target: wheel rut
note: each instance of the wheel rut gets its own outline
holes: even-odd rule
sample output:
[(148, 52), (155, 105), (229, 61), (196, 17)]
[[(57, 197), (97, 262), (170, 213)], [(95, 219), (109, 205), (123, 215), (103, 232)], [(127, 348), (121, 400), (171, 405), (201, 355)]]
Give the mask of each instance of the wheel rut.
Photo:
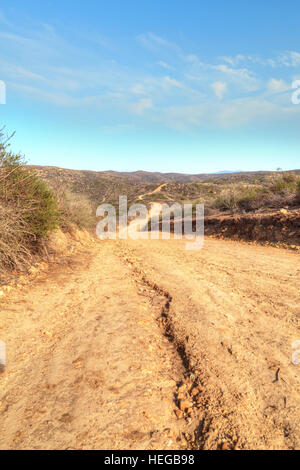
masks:
[[(201, 450), (205, 442), (205, 435), (209, 430), (209, 418), (204, 418), (199, 416), (199, 410), (202, 405), (204, 389), (199, 374), (199, 368), (192, 364), (191, 358), (186, 349), (186, 343), (177, 338), (174, 325), (170, 314), (172, 307), (172, 296), (168, 291), (149, 279), (141, 269), (137, 267), (135, 262), (126, 250), (126, 255), (122, 252), (121, 257), (124, 263), (130, 268), (133, 278), (139, 289), (142, 287), (144, 291), (149, 299), (150, 304), (155, 306), (159, 305), (159, 311), (157, 312), (156, 321), (159, 326), (162, 333), (174, 350), (177, 358), (176, 362), (181, 364), (181, 378), (177, 383), (176, 390), (173, 397), (174, 405), (174, 412), (180, 424), (181, 433), (187, 443), (187, 449), (194, 450)], [(222, 449), (231, 450), (231, 448), (227, 443), (223, 443), (220, 447)]]

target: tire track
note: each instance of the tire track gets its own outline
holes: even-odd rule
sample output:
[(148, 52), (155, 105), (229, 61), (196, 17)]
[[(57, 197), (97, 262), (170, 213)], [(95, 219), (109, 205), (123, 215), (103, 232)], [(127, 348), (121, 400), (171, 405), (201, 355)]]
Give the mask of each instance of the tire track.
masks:
[[(160, 310), (156, 320), (163, 334), (174, 349), (184, 371), (181, 379), (177, 384), (176, 390), (173, 397), (175, 407), (174, 412), (177, 418), (181, 423), (181, 432), (188, 444), (188, 449), (193, 450), (201, 450), (205, 443), (205, 434), (209, 431), (210, 423), (209, 416), (199, 417), (199, 409), (202, 407), (205, 390), (200, 377), (198, 364), (196, 365), (188, 352), (186, 347), (188, 339), (184, 342), (177, 337), (170, 313), (172, 306), (172, 295), (166, 290), (154, 282), (150, 281), (142, 270), (137, 267), (135, 263), (130, 257), (127, 251), (121, 251), (120, 256), (125, 264), (130, 267), (135, 282), (138, 286), (142, 286), (146, 289), (149, 301), (153, 305), (159, 298)], [(220, 445), (220, 449), (232, 450), (235, 446), (224, 442)]]

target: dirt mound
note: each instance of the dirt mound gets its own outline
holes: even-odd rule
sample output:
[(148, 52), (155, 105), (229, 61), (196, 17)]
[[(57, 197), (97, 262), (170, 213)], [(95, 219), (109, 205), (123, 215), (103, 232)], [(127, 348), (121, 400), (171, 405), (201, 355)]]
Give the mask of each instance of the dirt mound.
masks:
[(52, 232), (48, 238), (47, 243), (47, 248), (48, 252), (55, 255), (59, 255), (64, 254), (70, 250), (77, 242), (83, 245), (91, 243), (94, 239), (89, 233), (89, 232), (84, 229), (80, 230), (74, 227), (74, 229), (69, 232), (65, 233), (59, 229)]

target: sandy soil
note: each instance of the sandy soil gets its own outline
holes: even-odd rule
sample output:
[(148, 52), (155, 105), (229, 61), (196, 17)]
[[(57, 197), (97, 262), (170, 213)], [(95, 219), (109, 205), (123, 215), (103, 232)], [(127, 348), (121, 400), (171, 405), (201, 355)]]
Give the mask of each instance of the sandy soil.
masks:
[(104, 241), (79, 252), (63, 264), (55, 264), (47, 274), (39, 275), (29, 286), (11, 292), (9, 298), (0, 305), (0, 338), (7, 345), (7, 367), (0, 377), (0, 449), (178, 449), (193, 448), (216, 449), (226, 445), (232, 448), (283, 449), (300, 448), (299, 412), (300, 367), (292, 364), (292, 343), (300, 338), (299, 284), (300, 274), (299, 254), (275, 248), (250, 245), (235, 242), (206, 239), (204, 248), (196, 252), (185, 251), (185, 241), (175, 240)]

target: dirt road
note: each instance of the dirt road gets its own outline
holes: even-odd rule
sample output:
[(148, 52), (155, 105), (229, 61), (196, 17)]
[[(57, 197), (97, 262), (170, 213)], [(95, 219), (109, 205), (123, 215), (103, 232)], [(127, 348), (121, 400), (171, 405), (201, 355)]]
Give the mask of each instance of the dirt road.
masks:
[(159, 193), (162, 189), (164, 187), (168, 184), (166, 183), (162, 183), (164, 184), (159, 185), (156, 189), (150, 192), (140, 195), (139, 194), (138, 200), (143, 200), (146, 196), (153, 195)]
[(179, 449), (192, 448), (217, 449), (226, 443), (231, 448), (300, 448), (299, 410), (300, 400), (300, 367), (292, 364), (292, 343), (300, 338), (299, 282), (300, 278), (299, 254), (274, 248), (207, 239), (204, 248), (196, 252), (185, 251), (185, 241), (175, 240), (104, 241), (82, 251), (64, 264), (57, 264), (22, 290), (13, 291), (7, 301), (0, 306), (0, 339), (7, 344), (7, 367), (0, 377), (0, 448), (21, 449)]

